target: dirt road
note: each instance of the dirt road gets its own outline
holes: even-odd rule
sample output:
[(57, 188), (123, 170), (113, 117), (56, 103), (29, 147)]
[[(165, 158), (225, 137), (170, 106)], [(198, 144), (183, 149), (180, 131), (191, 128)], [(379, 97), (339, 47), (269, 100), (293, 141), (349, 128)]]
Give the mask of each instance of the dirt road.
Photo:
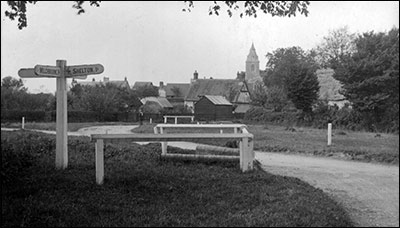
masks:
[(344, 206), (358, 226), (399, 226), (399, 166), (393, 166), (347, 161), (325, 158), (307, 156), (260, 152), (256, 152), (256, 159), (261, 163), (264, 170), (274, 174), (297, 177), (322, 190), (330, 195)]

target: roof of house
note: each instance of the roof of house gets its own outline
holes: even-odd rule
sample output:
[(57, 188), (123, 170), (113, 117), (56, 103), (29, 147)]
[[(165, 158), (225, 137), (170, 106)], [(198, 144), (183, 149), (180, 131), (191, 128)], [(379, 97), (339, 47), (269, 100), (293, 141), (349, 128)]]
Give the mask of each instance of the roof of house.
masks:
[(221, 96), (215, 96), (209, 95), (205, 95), (204, 98), (208, 99), (210, 101), (215, 105), (232, 105), (225, 97)]
[(153, 86), (153, 83), (151, 82), (146, 82), (138, 81), (134, 83), (133, 87), (134, 89), (137, 88), (144, 86)]
[(158, 103), (161, 107), (166, 108), (173, 108), (173, 106), (166, 98), (162, 97), (146, 97), (141, 99), (142, 104), (146, 104), (148, 102), (153, 102)]
[(251, 105), (249, 104), (240, 104), (235, 108), (234, 112), (237, 113), (246, 113), (248, 109), (249, 110), (251, 107)]
[(239, 80), (233, 79), (197, 79), (191, 83), (188, 93), (185, 100), (190, 101), (195, 101), (199, 100), (201, 96), (207, 95), (222, 96), (226, 97), (229, 101), (233, 101), (242, 86), (243, 82)]
[(185, 97), (188, 93), (190, 86), (190, 84), (188, 83), (168, 83), (164, 88), (166, 92), (166, 96), (168, 97), (175, 96), (177, 95), (173, 92), (174, 89), (172, 88), (179, 88), (180, 93), (181, 93), (179, 97)]

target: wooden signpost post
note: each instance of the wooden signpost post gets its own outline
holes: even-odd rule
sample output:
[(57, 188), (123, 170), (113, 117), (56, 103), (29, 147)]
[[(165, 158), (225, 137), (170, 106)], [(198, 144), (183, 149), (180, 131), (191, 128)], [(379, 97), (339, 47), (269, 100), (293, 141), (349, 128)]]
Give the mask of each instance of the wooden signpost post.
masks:
[(104, 67), (100, 64), (87, 65), (69, 66), (66, 65), (66, 60), (56, 60), (56, 66), (37, 65), (33, 68), (23, 68), (18, 71), (18, 75), (22, 78), (40, 78), (44, 77), (51, 78), (56, 78), (56, 83), (57, 87), (56, 94), (57, 103), (56, 112), (56, 156), (55, 165), (57, 169), (63, 169), (67, 168), (68, 164), (67, 134), (67, 93), (66, 80), (67, 78), (82, 79), (86, 79), (88, 74), (100, 74), (104, 71)]

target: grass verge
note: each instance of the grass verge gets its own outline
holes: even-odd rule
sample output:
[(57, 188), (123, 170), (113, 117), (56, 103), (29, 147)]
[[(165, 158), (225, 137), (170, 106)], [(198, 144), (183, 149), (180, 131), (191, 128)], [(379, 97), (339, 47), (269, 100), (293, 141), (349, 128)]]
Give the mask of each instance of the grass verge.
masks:
[[(327, 131), (322, 129), (306, 128), (288, 128), (284, 126), (270, 125), (248, 125), (248, 129), (254, 136), (254, 149), (258, 151), (288, 153), (314, 155), (328, 157), (332, 157), (340, 159), (389, 164), (395, 165), (399, 165), (399, 135), (391, 134), (348, 131), (333, 129), (332, 145), (327, 147)], [(173, 132), (194, 133), (201, 132), (218, 133), (220, 129), (168, 129), (168, 132)], [(191, 140), (191, 142), (195, 142), (215, 145), (220, 146), (225, 146), (230, 143), (229, 140)], [(155, 124), (145, 124), (131, 131), (135, 133), (152, 133)], [(234, 132), (230, 129), (223, 131), (229, 133)]]
[(54, 170), (55, 136), (31, 132), (18, 131), (1, 133), (2, 160), (2, 227), (13, 226), (339, 226), (354, 226), (344, 210), (320, 190), (296, 178), (272, 175), (260, 170), (247, 173), (240, 173), (239, 164), (230, 162), (207, 162), (160, 161), (160, 145), (152, 144), (142, 146), (132, 143), (118, 144), (106, 144), (105, 155), (105, 183), (101, 186), (95, 185), (94, 154), (94, 143), (90, 142), (88, 137), (69, 137), (69, 167), (65, 170)]

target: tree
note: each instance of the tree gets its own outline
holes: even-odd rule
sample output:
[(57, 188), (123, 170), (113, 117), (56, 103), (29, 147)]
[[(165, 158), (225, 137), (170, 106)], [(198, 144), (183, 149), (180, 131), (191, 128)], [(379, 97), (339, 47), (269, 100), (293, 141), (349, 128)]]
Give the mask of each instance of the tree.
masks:
[(331, 31), (330, 30), (328, 36), (323, 37), (323, 42), (315, 49), (318, 54), (319, 60), (322, 67), (335, 69), (338, 68), (339, 64), (343, 63), (347, 57), (351, 55), (355, 50), (355, 45), (354, 41), (356, 37), (354, 33), (349, 33), (347, 26)]
[(364, 119), (369, 121), (369, 125), (376, 124), (393, 125), (397, 125), (398, 132), (399, 98), (399, 28), (394, 28), (387, 33), (380, 33), (368, 32), (358, 36), (355, 42), (355, 51), (352, 55), (347, 57), (339, 67), (335, 70), (334, 77), (343, 84), (343, 95), (351, 102), (354, 109), (364, 115)]
[(159, 94), (158, 89), (158, 88), (152, 85), (144, 85), (146, 86), (141, 86), (136, 89), (135, 92), (136, 96), (140, 98), (149, 97), (153, 97), (151, 96), (158, 97)]
[(314, 52), (306, 53), (299, 47), (285, 48), (287, 49), (281, 48), (276, 50), (272, 53), (267, 54), (268, 61), (267, 62), (266, 77), (263, 78), (265, 84), (267, 88), (276, 87), (282, 89), (282, 93), (287, 94), (287, 98), (292, 101), (296, 108), (308, 113), (312, 111), (312, 106), (318, 98), (319, 90), (319, 84), (316, 72), (318, 66), (314, 60), (315, 54)]
[(174, 94), (175, 97), (181, 97), (182, 93), (179, 87), (175, 86), (171, 88), (171, 90)]
[[(259, 12), (276, 16), (288, 17), (295, 16), (298, 12), (307, 16), (308, 14), (308, 9), (309, 1), (246, 1), (242, 2), (238, 1), (224, 1), (220, 3), (214, 1), (214, 5), (209, 7), (209, 15), (219, 15), (222, 5), (226, 5), (228, 7), (227, 12), (229, 16), (232, 16), (234, 11), (240, 10), (241, 7), (245, 10), (240, 12), (240, 18), (244, 15), (257, 17), (257, 13)], [(38, 1), (6, 1), (11, 10), (5, 10), (5, 16), (12, 20), (18, 18), (18, 28), (22, 29), (27, 26), (26, 8), (27, 4), (35, 5)], [(78, 10), (77, 15), (85, 12), (83, 5), (85, 1), (74, 1), (73, 8)], [(190, 12), (194, 5), (193, 1), (184, 1), (187, 5), (186, 9), (182, 10)], [(99, 7), (101, 1), (89, 1), (90, 6), (94, 6)]]
[(25, 88), (23, 83), (22, 79), (16, 79), (10, 76), (6, 76), (8, 77), (3, 78), (1, 84), (1, 88), (4, 89), (10, 89), (14, 91), (27, 91), (27, 88)]

